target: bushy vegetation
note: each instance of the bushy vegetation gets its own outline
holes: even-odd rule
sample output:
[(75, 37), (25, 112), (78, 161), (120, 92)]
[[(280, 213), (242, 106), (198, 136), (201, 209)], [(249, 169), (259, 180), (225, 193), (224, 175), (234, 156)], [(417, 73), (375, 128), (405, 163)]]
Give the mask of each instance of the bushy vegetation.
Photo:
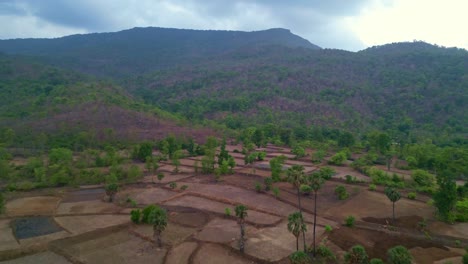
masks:
[(350, 227), (354, 227), (355, 223), (355, 217), (351, 215), (349, 217), (348, 215), (345, 219), (345, 226)]
[(350, 264), (365, 264), (369, 263), (369, 258), (364, 247), (360, 245), (357, 245), (352, 247), (349, 251), (345, 253), (344, 257), (345, 263)]
[(405, 247), (401, 246), (397, 246), (388, 250), (387, 255), (388, 255), (388, 259), (387, 260), (389, 264), (411, 264), (412, 262), (412, 256), (411, 254)]
[(339, 200), (344, 200), (348, 198), (349, 196), (349, 194), (344, 186), (340, 185), (338, 185), (335, 189), (335, 193), (337, 196)]

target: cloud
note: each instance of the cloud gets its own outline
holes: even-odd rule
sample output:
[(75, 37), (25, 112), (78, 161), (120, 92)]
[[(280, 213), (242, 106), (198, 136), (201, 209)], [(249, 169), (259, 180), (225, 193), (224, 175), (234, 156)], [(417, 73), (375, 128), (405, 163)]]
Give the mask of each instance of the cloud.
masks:
[(117, 31), (134, 27), (144, 27), (148, 26), (195, 29), (240, 30), (250, 31), (279, 27), (287, 28), (297, 34), (322, 47), (355, 50), (361, 49), (369, 45), (381, 44), (395, 41), (419, 39), (437, 43), (468, 47), (466, 37), (455, 36), (463, 34), (462, 25), (468, 24), (463, 11), (468, 9), (464, 0), (433, 1), (421, 0), (293, 0), (286, 1), (282, 0), (98, 0), (0, 0), (0, 23), (9, 27), (0, 27), (0, 38), (33, 37), (56, 37), (76, 33)]

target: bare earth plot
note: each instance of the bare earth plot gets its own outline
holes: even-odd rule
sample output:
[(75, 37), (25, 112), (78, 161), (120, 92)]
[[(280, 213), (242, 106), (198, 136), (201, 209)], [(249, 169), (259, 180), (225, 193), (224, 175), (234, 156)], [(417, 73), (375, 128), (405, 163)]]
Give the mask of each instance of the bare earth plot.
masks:
[[(221, 243), (229, 243), (238, 239), (239, 237), (239, 224), (234, 220), (230, 219), (226, 219), (216, 218), (209, 222), (202, 231), (198, 232), (195, 236), (195, 239), (206, 242)], [(254, 228), (247, 226), (246, 234), (253, 232)]]
[(11, 217), (17, 216), (40, 215), (52, 215), (54, 212), (61, 198), (50, 196), (39, 196), (37, 197), (31, 197), (21, 198), (10, 201), (6, 204), (6, 214)]
[(175, 182), (189, 178), (194, 176), (191, 174), (179, 174), (167, 173), (168, 172), (164, 173), (164, 178), (160, 181), (158, 180), (157, 175), (151, 175), (143, 177), (144, 178), (140, 181), (142, 182), (149, 183), (164, 183)]
[[(247, 236), (246, 247), (245, 252), (253, 257), (268, 261), (278, 261), (288, 256), (296, 250), (296, 239), (287, 229), (287, 222), (282, 222), (282, 223), (274, 227), (259, 229), (257, 233), (252, 233)], [(306, 234), (306, 244), (312, 244), (312, 228), (309, 228)], [(324, 230), (322, 227), (317, 227), (317, 237), (320, 237)], [(302, 235), (299, 240), (299, 248), (303, 248)], [(237, 240), (231, 244), (234, 248), (238, 248)]]
[(251, 264), (255, 262), (242, 257), (234, 253), (230, 250), (222, 246), (214, 244), (204, 244), (198, 251), (194, 258), (193, 263), (196, 264), (218, 264), (222, 263), (237, 264)]
[[(230, 208), (231, 212), (234, 212), (234, 206), (231, 204), (224, 203), (210, 200), (205, 198), (187, 195), (186, 195), (179, 198), (166, 202), (165, 205), (174, 206), (179, 206), (195, 208), (200, 210), (204, 210), (220, 214), (224, 214), (226, 208)], [(281, 218), (273, 215), (257, 212), (253, 210), (249, 210), (247, 221), (258, 224), (266, 225), (270, 225), (278, 222)]]
[[(363, 190), (356, 196), (351, 198), (340, 206), (334, 207), (326, 211), (326, 215), (344, 218), (349, 215), (353, 215), (359, 218), (367, 217), (368, 216), (373, 217), (377, 216), (382, 217), (392, 217), (392, 204), (383, 193), (374, 192)], [(424, 203), (404, 198), (401, 198), (395, 205), (395, 214), (398, 216), (409, 216), (416, 215), (425, 218), (433, 218), (434, 209)]]
[(131, 222), (128, 215), (90, 215), (88, 216), (71, 216), (55, 217), (55, 221), (61, 226), (75, 235), (91, 231), (102, 228), (123, 224)]
[(130, 198), (134, 200), (139, 204), (144, 205), (154, 204), (168, 199), (173, 196), (178, 194), (177, 192), (169, 191), (170, 190), (154, 187), (150, 187), (142, 189), (140, 188), (127, 190), (120, 194), (119, 193), (119, 197), (124, 197), (128, 196)]
[(89, 201), (62, 203), (59, 205), (56, 211), (56, 215), (60, 215), (83, 214), (102, 214), (115, 213), (120, 212), (121, 208), (113, 204), (114, 203), (105, 202), (98, 200), (91, 200)]
[(171, 250), (168, 254), (166, 259), (165, 264), (187, 264), (189, 263), (189, 259), (190, 257), (198, 246), (198, 244), (194, 242), (185, 242), (181, 244), (171, 249)]
[[(169, 223), (161, 236), (162, 240), (164, 244), (173, 246), (178, 244), (182, 242), (191, 235), (196, 232), (196, 228), (187, 227), (175, 224), (176, 223)], [(151, 239), (153, 238), (153, 226), (149, 225), (139, 225), (134, 228), (134, 232), (138, 234), (143, 237)]]
[(71, 255), (83, 262), (88, 263), (105, 263), (114, 264), (135, 263), (139, 264), (150, 263), (162, 263), (167, 250), (154, 248), (151, 243), (135, 236), (131, 235), (125, 230), (121, 231), (115, 232), (103, 236), (99, 236), (92, 239), (76, 243), (70, 246), (65, 247), (64, 250)]
[(13, 234), (13, 230), (10, 226), (10, 220), (0, 220), (0, 251), (3, 251), (18, 248), (19, 246)]
[(39, 253), (22, 257), (15, 259), (2, 262), (4, 264), (47, 264), (51, 263), (56, 264), (69, 264), (70, 262), (63, 257), (52, 252), (48, 251), (40, 253)]

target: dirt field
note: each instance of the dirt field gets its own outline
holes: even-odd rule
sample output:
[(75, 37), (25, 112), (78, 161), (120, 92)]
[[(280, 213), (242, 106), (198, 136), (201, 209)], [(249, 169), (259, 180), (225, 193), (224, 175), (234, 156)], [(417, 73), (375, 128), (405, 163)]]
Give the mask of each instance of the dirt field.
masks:
[[(160, 183), (154, 175), (147, 174), (139, 182), (122, 186), (113, 203), (107, 202), (103, 186), (88, 186), (78, 189), (64, 188), (13, 194), (6, 203), (6, 214), (0, 218), (0, 259), (12, 259), (5, 263), (66, 263), (70, 260), (76, 263), (154, 263), (175, 264), (264, 263), (287, 264), (289, 255), (296, 250), (296, 239), (287, 229), (287, 218), (289, 214), (298, 211), (297, 190), (285, 181), (272, 184), (280, 190), (278, 197), (274, 197), (272, 190), (256, 192), (254, 184), (259, 183), (263, 186), (264, 178), (271, 176), (269, 161), (272, 157), (283, 155), (289, 158), (285, 163), (286, 168), (295, 164), (304, 166), (307, 174), (326, 164), (312, 164), (310, 156), (294, 161), (290, 149), (269, 145), (259, 150), (267, 150), (267, 159), (244, 167), (243, 161), (244, 155), (240, 153), (231, 153), (238, 164), (233, 175), (223, 175), (217, 182), (214, 175), (194, 174), (194, 163), (202, 157), (188, 157), (181, 160), (180, 172), (173, 173), (174, 166), (170, 162), (161, 164), (160, 170), (166, 176)], [(337, 173), (332, 180), (326, 182), (318, 192), (316, 202), (312, 194), (300, 194), (305, 222), (308, 228), (305, 241), (309, 247), (312, 243), (313, 211), (317, 210), (317, 246), (322, 240), (340, 257), (352, 246), (359, 244), (364, 246), (370, 256), (385, 259), (388, 248), (401, 244), (410, 249), (416, 264), (453, 262), (461, 264), (462, 247), (468, 245), (468, 223), (460, 223), (451, 225), (440, 222), (434, 217), (434, 208), (427, 204), (428, 197), (421, 194), (416, 201), (405, 198), (407, 190), (402, 190), (402, 198), (395, 205), (396, 220), (394, 228), (390, 228), (392, 205), (379, 185), (376, 191), (369, 191), (367, 184), (348, 184), (341, 180), (350, 175), (368, 183), (370, 179), (346, 165), (333, 167)], [(163, 248), (156, 248), (153, 243), (153, 226), (130, 223), (130, 212), (137, 208), (141, 209), (150, 204), (159, 204), (168, 211), (168, 225), (162, 234)], [(238, 243), (240, 232), (234, 208), (238, 203), (248, 206), (245, 255), (239, 254)], [(349, 194), (348, 199), (340, 200), (334, 192), (338, 185), (344, 186)], [(357, 221), (354, 228), (343, 227), (343, 219), (350, 215), (355, 216)], [(426, 235), (420, 229), (420, 222), (427, 222)], [(241, 150), (242, 146), (227, 146), (228, 151)], [(168, 188), (171, 182), (177, 182), (176, 190)], [(325, 225), (330, 225), (334, 231), (325, 232)], [(409, 172), (391, 169), (398, 173), (407, 174)], [(137, 204), (130, 208), (129, 199)], [(183, 191), (179, 188), (184, 185), (189, 187)], [(456, 245), (455, 240), (460, 240), (462, 245)], [(227, 207), (230, 211), (230, 217), (225, 212)]]
[(11, 217), (22, 216), (52, 215), (54, 212), (61, 198), (50, 196), (43, 196), (41, 197), (31, 197), (21, 198), (10, 201), (6, 204), (6, 214)]

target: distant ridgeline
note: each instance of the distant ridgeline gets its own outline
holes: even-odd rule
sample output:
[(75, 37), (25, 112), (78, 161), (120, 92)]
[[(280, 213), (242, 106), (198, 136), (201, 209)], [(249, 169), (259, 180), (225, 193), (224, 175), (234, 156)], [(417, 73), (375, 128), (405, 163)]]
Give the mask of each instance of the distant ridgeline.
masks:
[[(146, 122), (162, 129), (161, 120), (182, 124), (195, 123), (228, 130), (239, 130), (254, 126), (272, 130), (277, 135), (291, 132), (298, 139), (310, 139), (319, 134), (327, 136), (348, 131), (359, 137), (372, 130), (385, 131), (398, 142), (412, 142), (430, 139), (439, 144), (466, 144), (468, 132), (468, 52), (462, 49), (444, 48), (421, 42), (396, 43), (370, 48), (357, 52), (327, 49), (322, 49), (285, 29), (273, 29), (255, 32), (169, 29), (159, 28), (135, 28), (119, 32), (77, 35), (54, 39), (20, 39), (0, 41), (0, 92), (0, 126), (11, 128), (19, 135), (35, 137), (38, 132), (62, 131), (65, 135), (70, 129), (79, 127), (78, 131), (88, 131), (91, 126), (105, 137), (104, 128), (112, 128), (111, 138), (129, 138), (133, 132), (116, 129), (123, 126), (143, 128), (141, 124)], [(97, 118), (92, 123), (89, 119), (93, 114)], [(104, 120), (108, 123), (101, 126), (96, 125)], [(128, 122), (138, 116), (140, 120)], [(125, 120), (116, 116), (126, 116)]]

